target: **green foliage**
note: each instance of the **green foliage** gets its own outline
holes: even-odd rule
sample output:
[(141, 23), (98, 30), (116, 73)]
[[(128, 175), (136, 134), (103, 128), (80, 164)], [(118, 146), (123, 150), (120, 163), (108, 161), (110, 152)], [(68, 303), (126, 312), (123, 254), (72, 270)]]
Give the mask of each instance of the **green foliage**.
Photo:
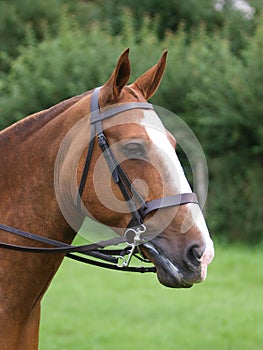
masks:
[(237, 157), (237, 152), (229, 152), (209, 162), (210, 175), (212, 178), (210, 189), (210, 194), (208, 198), (208, 213), (211, 232), (216, 232), (219, 236), (227, 232), (227, 239), (230, 241), (240, 240), (252, 244), (258, 244), (262, 239), (262, 226), (263, 208), (262, 204), (263, 192), (262, 184), (263, 172), (262, 165), (254, 160), (245, 155)]
[[(177, 77), (178, 85), (173, 88), (182, 92), (186, 89), (185, 95), (176, 97), (175, 101), (184, 102), (179, 105), (179, 109), (187, 122), (193, 127), (199, 137), (208, 157), (208, 162), (210, 174), (210, 194), (207, 208), (207, 212), (212, 232), (227, 232), (230, 240), (240, 239), (252, 243), (256, 243), (262, 239), (263, 201), (262, 181), (263, 175), (262, 159), (263, 153), (263, 128), (262, 121), (263, 109), (261, 104), (263, 87), (262, 64), (262, 52), (263, 38), (262, 27), (260, 24), (240, 58), (232, 54), (230, 41), (215, 34), (208, 36), (204, 31), (200, 30), (194, 34), (194, 38), (184, 52), (185, 58), (177, 61), (178, 74), (172, 77), (171, 82)], [(170, 109), (176, 110), (176, 102), (173, 107), (172, 96)], [(171, 90), (171, 86), (166, 86), (166, 93)], [(183, 91), (179, 86), (184, 86)], [(187, 87), (183, 84), (185, 80)], [(167, 75), (172, 76), (172, 72)]]
[[(127, 11), (123, 15), (126, 24), (123, 28), (122, 36), (114, 37), (107, 34), (107, 28), (101, 29), (98, 24), (92, 22), (84, 32), (73, 17), (66, 12), (60, 17), (56, 36), (51, 35), (47, 27), (43, 33), (43, 39), (39, 44), (32, 28), (28, 28), (26, 40), (28, 44), (20, 49), (20, 55), (12, 62), (9, 74), (2, 79), (0, 86), (0, 99), (1, 127), (20, 119), (26, 115), (46, 108), (68, 97), (81, 93), (105, 82), (115, 65), (117, 56), (128, 46), (133, 48), (132, 56), (140, 51), (142, 45), (146, 52), (142, 63), (138, 54), (138, 59), (132, 59), (135, 68), (143, 70), (147, 65), (147, 60), (156, 60), (162, 51), (153, 49), (159, 46), (158, 40), (152, 31), (152, 26), (146, 18), (139, 35), (133, 28), (133, 18)], [(114, 52), (110, 51), (113, 46)]]
[(1, 44), (0, 49), (7, 52), (13, 56), (18, 54), (18, 50), (25, 42), (27, 27), (29, 23), (34, 30), (35, 34), (40, 41), (42, 38), (42, 26), (48, 23), (53, 32), (56, 26), (56, 22), (60, 15), (62, 5), (66, 1), (58, 0), (48, 0), (44, 1), (40, 0), (25, 0), (21, 1), (13, 0), (1, 0), (0, 3), (1, 8), (0, 15), (0, 40)]
[[(210, 172), (210, 193), (207, 206), (208, 221), (212, 232), (225, 234), (231, 241), (240, 239), (255, 243), (263, 239), (262, 224), (262, 180), (263, 170), (262, 161), (263, 149), (262, 100), (263, 82), (262, 63), (263, 29), (260, 3), (255, 0), (257, 12), (254, 20), (246, 21), (229, 9), (225, 9), (226, 20), (222, 21), (222, 14), (211, 10), (211, 6), (197, 6), (197, 2), (192, 1), (192, 7), (196, 6), (197, 12), (186, 6), (187, 2), (163, 1), (127, 2), (123, 11), (123, 1), (102, 2), (98, 1), (82, 2), (48, 0), (44, 2), (27, 0), (20, 4), (14, 1), (1, 1), (0, 22), (0, 32), (1, 40), (0, 63), (2, 70), (0, 74), (0, 128), (4, 127), (29, 114), (46, 108), (68, 97), (81, 93), (105, 82), (114, 68), (118, 56), (127, 47), (131, 47), (132, 81), (158, 60), (163, 49), (169, 49), (167, 68), (162, 84), (152, 102), (171, 110), (184, 119), (197, 135), (206, 153)], [(171, 121), (168, 127), (176, 134)], [(175, 28), (170, 27), (171, 22), (176, 23)], [(165, 28), (159, 23), (168, 23)], [(67, 2), (67, 8), (61, 5)], [(169, 9), (173, 9), (169, 18)], [(211, 1), (203, 0), (204, 4)], [(159, 17), (155, 12), (158, 8)]]

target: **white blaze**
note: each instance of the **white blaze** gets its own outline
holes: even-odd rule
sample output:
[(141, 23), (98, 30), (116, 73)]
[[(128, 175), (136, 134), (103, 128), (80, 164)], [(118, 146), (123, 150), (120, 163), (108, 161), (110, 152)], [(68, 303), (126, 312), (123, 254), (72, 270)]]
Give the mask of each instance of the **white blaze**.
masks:
[(173, 147), (168, 138), (166, 130), (163, 125), (159, 118), (154, 111), (146, 110), (144, 113), (144, 117), (142, 123), (145, 127), (147, 134), (152, 142), (155, 146), (156, 150), (159, 154), (161, 159), (165, 159), (165, 170), (166, 175), (165, 177), (169, 179), (169, 187), (175, 192), (171, 194), (188, 193), (192, 191), (188, 182), (185, 176), (184, 171), (177, 156)]
[(152, 127), (146, 126), (146, 131), (151, 140), (159, 151), (160, 155), (167, 160), (166, 165), (166, 169), (165, 169), (167, 177), (169, 176), (169, 184), (172, 188), (176, 189), (176, 193), (188, 193), (192, 191), (188, 182), (185, 176), (183, 169), (175, 152), (165, 133)]
[[(149, 137), (157, 152), (159, 153), (160, 159), (164, 160), (164, 169), (162, 169), (165, 173), (165, 179), (169, 179), (167, 185), (169, 186), (171, 193), (169, 195), (188, 193), (192, 192), (191, 188), (186, 178), (182, 167), (173, 147), (168, 138), (166, 130), (156, 113), (150, 110), (145, 110), (142, 122)], [(206, 266), (212, 261), (214, 254), (213, 243), (210, 237), (208, 229), (200, 208), (197, 204), (188, 204), (190, 214), (192, 218), (192, 224), (197, 226), (201, 234), (203, 240), (206, 245), (206, 250), (201, 259), (202, 271), (202, 277), (205, 278), (206, 274)], [(182, 226), (182, 231), (185, 232), (189, 230), (189, 219), (186, 218), (184, 223)]]

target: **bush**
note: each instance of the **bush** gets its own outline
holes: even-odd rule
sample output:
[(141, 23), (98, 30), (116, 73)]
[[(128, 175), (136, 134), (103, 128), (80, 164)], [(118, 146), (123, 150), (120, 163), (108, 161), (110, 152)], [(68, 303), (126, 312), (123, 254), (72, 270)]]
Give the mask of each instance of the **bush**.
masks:
[[(177, 55), (178, 59), (174, 68), (178, 74), (173, 74), (169, 71), (170, 81), (176, 81), (174, 88), (166, 87), (166, 92), (179, 90), (180, 97), (179, 104), (181, 112), (185, 119), (193, 128), (201, 141), (207, 155), (210, 174), (210, 194), (207, 209), (208, 220), (211, 224), (212, 231), (226, 233), (230, 240), (242, 240), (252, 243), (258, 242), (263, 239), (262, 224), (263, 214), (262, 210), (263, 194), (261, 182), (263, 177), (262, 157), (263, 153), (263, 130), (262, 119), (263, 111), (261, 102), (262, 98), (263, 82), (261, 55), (263, 38), (262, 25), (259, 25), (248, 45), (239, 58), (232, 53), (230, 41), (215, 34), (209, 36), (201, 29), (195, 33), (190, 44), (185, 47), (183, 58)], [(170, 94), (171, 102), (170, 108), (176, 111), (176, 104)]]
[[(30, 27), (27, 34), (27, 46), (20, 48), (20, 55), (12, 62), (9, 74), (2, 77), (0, 85), (0, 107), (1, 119), (0, 126), (3, 127), (29, 114), (46, 108), (68, 97), (93, 88), (104, 83), (115, 66), (118, 55), (128, 46), (132, 47), (131, 58), (133, 65), (133, 76), (138, 75), (148, 67), (150, 59), (153, 63), (160, 55), (162, 50), (158, 48), (159, 44), (152, 30), (152, 25), (147, 20), (138, 35), (133, 28), (133, 18), (128, 12), (124, 13), (126, 25), (123, 29), (122, 36), (114, 37), (107, 34), (107, 28), (101, 29), (97, 23), (91, 23), (88, 28), (84, 31), (75, 20), (75, 18), (66, 13), (60, 17), (57, 36), (50, 36), (48, 27), (43, 34), (44, 40), (39, 43)], [(144, 54), (140, 53), (142, 46)]]
[(46, 1), (38, 0), (25, 0), (21, 1), (13, 0), (1, 0), (0, 23), (0, 34), (1, 50), (6, 52), (14, 58), (19, 52), (19, 48), (25, 44), (27, 26), (29, 23), (32, 27), (38, 40), (42, 40), (42, 26), (47, 22), (51, 31), (55, 33), (56, 24), (61, 12), (62, 6), (65, 1), (59, 0), (44, 0)]

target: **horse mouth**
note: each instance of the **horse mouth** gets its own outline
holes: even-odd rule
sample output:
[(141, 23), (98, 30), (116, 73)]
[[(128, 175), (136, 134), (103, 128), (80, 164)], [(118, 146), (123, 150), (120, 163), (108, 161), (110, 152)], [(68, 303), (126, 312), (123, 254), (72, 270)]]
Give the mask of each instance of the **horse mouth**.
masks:
[(188, 288), (192, 287), (194, 283), (199, 282), (200, 281), (192, 281), (192, 278), (186, 276), (188, 275), (186, 271), (183, 267), (176, 263), (171, 261), (152, 241), (143, 244), (142, 249), (143, 252), (147, 257), (155, 266), (157, 271), (157, 276), (161, 284), (167, 287), (176, 288)]

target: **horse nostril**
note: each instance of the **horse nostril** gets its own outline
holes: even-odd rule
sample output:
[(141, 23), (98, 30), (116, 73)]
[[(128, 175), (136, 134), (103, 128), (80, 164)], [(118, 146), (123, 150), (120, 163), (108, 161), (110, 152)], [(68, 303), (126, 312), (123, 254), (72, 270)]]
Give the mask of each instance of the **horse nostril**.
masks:
[(190, 265), (197, 267), (200, 265), (200, 260), (204, 252), (204, 247), (201, 247), (197, 245), (193, 245), (187, 250), (186, 255), (186, 262), (189, 266)]

